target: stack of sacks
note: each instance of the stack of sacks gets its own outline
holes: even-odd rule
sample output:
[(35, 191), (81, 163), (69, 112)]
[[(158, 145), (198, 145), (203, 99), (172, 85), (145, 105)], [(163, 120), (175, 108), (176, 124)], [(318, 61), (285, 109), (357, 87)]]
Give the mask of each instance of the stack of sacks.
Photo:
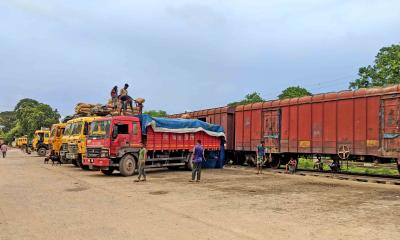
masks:
[(78, 103), (75, 108), (75, 115), (78, 116), (105, 116), (110, 114), (110, 112), (107, 107), (100, 104), (94, 104)]
[[(129, 105), (127, 106), (126, 115), (136, 115), (140, 114), (141, 106), (142, 108), (144, 101), (145, 103), (145, 99), (141, 98), (136, 98), (138, 99), (135, 99), (132, 105), (134, 106), (132, 111)], [(113, 110), (112, 105), (112, 99), (110, 99), (107, 104), (106, 106), (107, 110), (111, 113), (112, 116), (116, 116), (120, 115), (119, 113), (122, 106), (120, 101), (118, 101), (117, 108), (116, 110)], [(135, 108), (135, 104), (136, 102), (136, 106)]]
[(96, 105), (94, 104), (88, 104), (82, 103), (78, 103), (75, 108), (75, 113), (81, 115), (90, 115), (91, 113), (91, 109)]

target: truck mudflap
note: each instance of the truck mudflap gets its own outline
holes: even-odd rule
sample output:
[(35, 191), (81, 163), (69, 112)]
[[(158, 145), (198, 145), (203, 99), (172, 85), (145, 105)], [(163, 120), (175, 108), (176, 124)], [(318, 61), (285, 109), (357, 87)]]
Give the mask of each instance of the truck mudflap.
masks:
[(90, 169), (99, 169), (108, 168), (110, 165), (110, 159), (106, 158), (83, 158), (83, 165), (89, 166)]

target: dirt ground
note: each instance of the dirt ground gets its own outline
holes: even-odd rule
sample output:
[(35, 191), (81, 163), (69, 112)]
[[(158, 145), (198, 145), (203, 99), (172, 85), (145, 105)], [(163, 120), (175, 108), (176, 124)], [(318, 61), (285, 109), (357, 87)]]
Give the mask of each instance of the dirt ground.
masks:
[(44, 165), (42, 158), (25, 155), (18, 150), (11, 150), (6, 159), (0, 158), (0, 239), (69, 239), (230, 239), (400, 239), (400, 186), (353, 182), (311, 177), (282, 175), (267, 173), (259, 176), (248, 170), (204, 170), (202, 183), (189, 183), (190, 172), (182, 171), (154, 170), (148, 173), (148, 183), (134, 183), (135, 177), (105, 176), (97, 172), (83, 171), (68, 165), (58, 166)]

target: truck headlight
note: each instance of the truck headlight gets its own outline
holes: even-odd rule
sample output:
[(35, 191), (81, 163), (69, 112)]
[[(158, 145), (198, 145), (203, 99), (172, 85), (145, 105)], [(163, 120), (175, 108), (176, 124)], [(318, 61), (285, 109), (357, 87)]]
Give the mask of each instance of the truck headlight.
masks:
[(109, 156), (109, 150), (107, 149), (102, 149), (101, 152), (100, 157), (104, 158), (108, 158)]

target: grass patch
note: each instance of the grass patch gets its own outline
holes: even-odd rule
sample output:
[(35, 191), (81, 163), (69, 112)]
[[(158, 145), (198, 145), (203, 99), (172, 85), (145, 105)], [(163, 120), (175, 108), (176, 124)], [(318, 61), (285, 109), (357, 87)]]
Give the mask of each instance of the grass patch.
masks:
[[(399, 175), (399, 172), (395, 169), (382, 168), (372, 167), (364, 167), (350, 166), (349, 164), (348, 170), (346, 164), (343, 163), (342, 168), (342, 172), (344, 173), (349, 172), (347, 173), (368, 174), (389, 175), (395, 175), (393, 176)], [(298, 169), (306, 169), (306, 170), (310, 169), (312, 170), (314, 165), (314, 161), (310, 159), (299, 158), (298, 165)], [(330, 171), (330, 169), (329, 164), (333, 161), (324, 161), (324, 163), (323, 167), (324, 171)]]

